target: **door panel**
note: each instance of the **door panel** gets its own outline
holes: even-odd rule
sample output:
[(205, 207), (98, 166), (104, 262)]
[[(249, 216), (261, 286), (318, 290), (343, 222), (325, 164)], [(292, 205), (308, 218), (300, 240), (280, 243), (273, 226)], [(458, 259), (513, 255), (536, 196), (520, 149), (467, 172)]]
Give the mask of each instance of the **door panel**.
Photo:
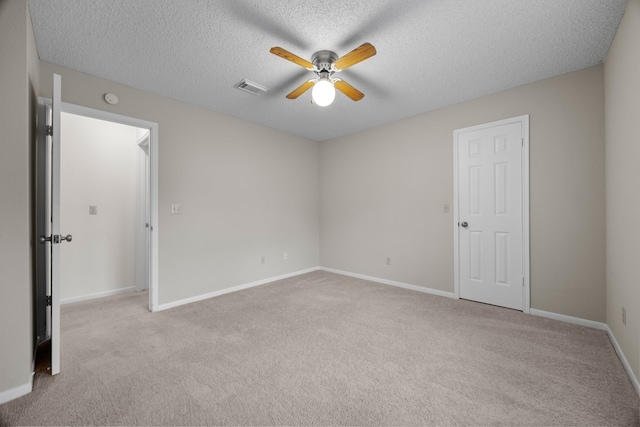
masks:
[(481, 281), (483, 280), (482, 275), (482, 232), (476, 231), (471, 231), (469, 234), (469, 257), (470, 271), (469, 278), (470, 280)]
[(60, 264), (60, 218), (60, 166), (61, 102), (61, 76), (54, 73), (52, 104), (52, 124), (53, 130), (51, 138), (51, 153), (52, 158), (51, 165), (51, 234), (52, 238), (50, 243), (51, 251), (51, 350), (51, 374), (56, 376), (60, 371), (60, 294), (59, 290)]
[(523, 204), (522, 178), (523, 127), (520, 121), (464, 131), (456, 132), (458, 184), (458, 217), (460, 224), (469, 223), (466, 227), (458, 226), (458, 270), (459, 294), (461, 298), (522, 310), (523, 304), (524, 251)]
[(497, 284), (508, 285), (510, 284), (509, 275), (509, 264), (510, 266), (509, 257), (509, 233), (497, 232), (495, 235), (496, 240), (494, 245), (495, 249), (495, 258), (496, 272), (495, 279)]

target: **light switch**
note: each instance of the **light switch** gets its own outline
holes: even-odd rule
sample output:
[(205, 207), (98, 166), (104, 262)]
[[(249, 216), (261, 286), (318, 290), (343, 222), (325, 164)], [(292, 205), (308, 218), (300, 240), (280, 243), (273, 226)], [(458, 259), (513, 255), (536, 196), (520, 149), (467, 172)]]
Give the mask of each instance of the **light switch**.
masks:
[(89, 207), (89, 214), (92, 215), (97, 215), (97, 206), (91, 205)]
[(182, 214), (182, 205), (180, 204), (172, 204), (171, 207), (171, 213), (175, 215), (176, 214)]

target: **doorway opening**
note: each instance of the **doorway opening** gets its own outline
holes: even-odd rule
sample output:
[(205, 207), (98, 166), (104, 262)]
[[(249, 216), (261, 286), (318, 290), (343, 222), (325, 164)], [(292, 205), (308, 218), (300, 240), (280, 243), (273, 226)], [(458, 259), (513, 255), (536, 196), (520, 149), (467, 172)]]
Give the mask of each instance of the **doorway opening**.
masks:
[[(147, 289), (149, 293), (149, 311), (153, 312), (157, 311), (158, 303), (158, 164), (158, 124), (152, 122), (68, 103), (62, 102), (61, 110), (62, 114), (77, 116), (87, 119), (94, 119), (113, 125), (123, 125), (136, 129), (136, 137), (133, 143), (135, 155), (136, 170), (135, 209), (136, 213), (135, 226), (135, 255), (141, 262), (135, 262), (135, 281), (129, 286), (137, 290)], [(86, 205), (84, 213), (89, 214), (89, 205)], [(100, 216), (99, 206), (95, 205), (98, 209), (95, 219)], [(64, 128), (61, 137), (65, 139)], [(101, 236), (92, 236), (98, 240)]]
[(60, 255), (60, 303), (64, 304), (108, 296), (127, 291), (144, 291), (149, 289), (149, 213), (148, 198), (149, 129), (136, 127), (70, 113), (61, 113), (60, 172), (60, 228), (73, 232), (73, 243), (64, 247)]

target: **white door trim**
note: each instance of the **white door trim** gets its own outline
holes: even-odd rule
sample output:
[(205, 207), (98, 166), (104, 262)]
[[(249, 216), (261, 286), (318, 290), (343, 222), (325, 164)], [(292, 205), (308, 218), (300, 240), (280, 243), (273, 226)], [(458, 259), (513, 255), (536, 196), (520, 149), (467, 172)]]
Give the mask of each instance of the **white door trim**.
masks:
[(459, 134), (474, 131), (481, 130), (486, 128), (505, 125), (518, 122), (522, 123), (522, 135), (523, 143), (522, 166), (523, 234), (523, 272), (524, 276), (523, 297), (523, 313), (530, 313), (530, 269), (529, 218), (529, 114), (515, 117), (460, 129), (454, 130), (453, 135), (454, 189), (453, 232), (454, 230), (454, 292), (455, 298), (460, 298), (459, 280), (459, 214), (458, 210), (459, 206), (458, 159), (458, 146), (457, 142)]
[[(136, 274), (135, 287), (136, 291), (140, 291), (149, 289), (149, 216), (150, 209), (149, 204), (149, 147), (150, 141), (149, 132), (136, 142), (140, 150), (137, 150), (138, 162), (137, 170), (136, 213)], [(145, 260), (141, 263), (139, 260)]]
[[(158, 296), (159, 292), (158, 275), (158, 238), (159, 234), (158, 221), (158, 124), (153, 122), (122, 115), (65, 102), (62, 102), (62, 106), (61, 111), (67, 113), (136, 127), (149, 129), (150, 132), (149, 137), (150, 143), (149, 147), (150, 179), (150, 262), (149, 269), (150, 273), (149, 284), (149, 310), (153, 312), (158, 311)], [(44, 103), (51, 103), (51, 99), (41, 98)]]

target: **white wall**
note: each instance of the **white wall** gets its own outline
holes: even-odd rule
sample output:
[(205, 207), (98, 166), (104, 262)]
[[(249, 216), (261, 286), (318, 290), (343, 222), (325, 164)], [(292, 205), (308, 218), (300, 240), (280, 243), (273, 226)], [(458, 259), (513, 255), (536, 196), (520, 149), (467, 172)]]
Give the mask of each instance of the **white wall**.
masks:
[[(74, 235), (72, 243), (64, 243), (61, 252), (60, 290), (62, 302), (135, 286), (135, 245), (138, 154), (141, 149), (137, 146), (138, 128), (70, 114), (62, 113), (61, 169), (61, 233)], [(97, 206), (97, 215), (89, 215), (89, 205)]]
[[(164, 304), (319, 266), (319, 143), (192, 106), (47, 63), (41, 62), (41, 96), (51, 96), (51, 77), (54, 72), (62, 75), (62, 101), (159, 123), (159, 220), (158, 227), (159, 263), (159, 304)], [(106, 103), (102, 96), (108, 92), (117, 93), (120, 102), (114, 106)], [(183, 205), (183, 215), (171, 215), (171, 206), (175, 202)], [(261, 264), (261, 257), (266, 257), (266, 264)], [(283, 260), (285, 250), (289, 260)], [(248, 96), (239, 91), (238, 96)]]
[(0, 206), (0, 404), (31, 391), (32, 372), (31, 367), (34, 352), (32, 251), (35, 243), (31, 227), (33, 195), (32, 160), (35, 134), (37, 96), (39, 92), (39, 63), (26, 0), (0, 1), (0, 94)]
[[(321, 266), (453, 293), (453, 213), (443, 213), (443, 204), (453, 205), (453, 130), (525, 114), (530, 114), (530, 202), (531, 306), (537, 309), (601, 322), (605, 320), (605, 235), (603, 66), (596, 66), (477, 99), (323, 143), (321, 149)], [(386, 265), (386, 256), (391, 258), (391, 265)]]
[[(607, 322), (628, 360), (637, 378), (640, 378), (640, 288), (637, 271), (640, 258), (640, 234), (634, 220), (640, 216), (640, 170), (638, 163), (640, 156), (640, 139), (638, 135), (638, 124), (640, 117), (640, 59), (638, 45), (640, 38), (640, 0), (631, 0), (605, 62), (606, 172), (607, 208)], [(627, 310), (627, 325), (622, 324), (622, 306)]]

